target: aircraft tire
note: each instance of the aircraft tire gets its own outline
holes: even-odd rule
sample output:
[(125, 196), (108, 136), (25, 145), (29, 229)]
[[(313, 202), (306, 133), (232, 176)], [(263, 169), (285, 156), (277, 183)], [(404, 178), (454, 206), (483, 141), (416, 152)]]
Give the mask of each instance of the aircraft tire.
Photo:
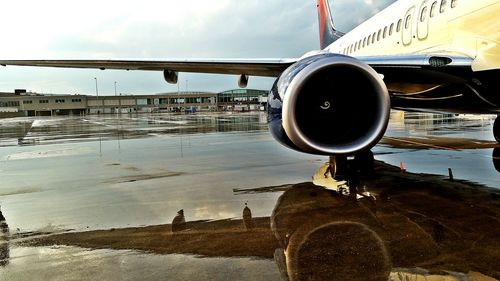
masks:
[(492, 158), (495, 169), (500, 173), (500, 148), (495, 148), (493, 151), (493, 153)]

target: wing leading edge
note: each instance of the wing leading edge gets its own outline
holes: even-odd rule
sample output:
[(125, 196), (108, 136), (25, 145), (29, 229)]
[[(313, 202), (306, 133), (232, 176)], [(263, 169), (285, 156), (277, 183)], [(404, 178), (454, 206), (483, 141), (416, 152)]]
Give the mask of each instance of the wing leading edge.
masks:
[(297, 59), (205, 59), (190, 60), (188, 59), (166, 60), (131, 60), (127, 59), (125, 60), (0, 60), (0, 65), (49, 67), (74, 68), (104, 69), (127, 70), (158, 71), (162, 71), (166, 70), (178, 72), (193, 72), (202, 73), (246, 75), (257, 76), (276, 77), (280, 75), (284, 70), (297, 61)]

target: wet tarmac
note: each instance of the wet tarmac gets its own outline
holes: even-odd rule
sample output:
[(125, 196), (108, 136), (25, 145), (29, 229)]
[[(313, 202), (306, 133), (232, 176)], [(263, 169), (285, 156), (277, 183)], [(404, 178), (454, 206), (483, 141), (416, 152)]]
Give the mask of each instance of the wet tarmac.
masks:
[(394, 112), (385, 139), (369, 154), (337, 161), (336, 169), (329, 168), (328, 158), (294, 152), (280, 146), (268, 135), (265, 113), (230, 113), (183, 115), (171, 114), (0, 119), (0, 202), (3, 218), (0, 253), (0, 280), (85, 280), (438, 280), (494, 280), (500, 278), (500, 203), (499, 146), (492, 140), (492, 117), (483, 117), (419, 114), (403, 114)]

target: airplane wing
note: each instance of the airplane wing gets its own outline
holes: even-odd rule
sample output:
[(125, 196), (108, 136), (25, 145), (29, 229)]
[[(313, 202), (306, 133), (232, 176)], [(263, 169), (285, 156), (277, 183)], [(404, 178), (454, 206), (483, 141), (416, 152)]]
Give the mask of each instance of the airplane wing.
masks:
[[(189, 72), (223, 74), (228, 74), (277, 77), (287, 68), (299, 59), (189, 59), (150, 60), (146, 59), (114, 59), (112, 60), (0, 60), (0, 65), (51, 67), (74, 68), (133, 70), (160, 71), (167, 70), (179, 72)], [(408, 55), (361, 57), (356, 58), (368, 64), (377, 70), (387, 68), (411, 68), (453, 66), (464, 67), (471, 67), (473, 59), (468, 57), (461, 56), (412, 54)]]
[(141, 59), (137, 60), (126, 59), (122, 60), (0, 60), (0, 65), (5, 66), (9, 65), (20, 66), (54, 67), (71, 68), (79, 68), (128, 70), (162, 71), (166, 70), (178, 72), (188, 72), (243, 75), (260, 76), (277, 77), (287, 68), (292, 64), (298, 60), (296, 59), (200, 59), (193, 60), (187, 59), (159, 60), (149, 60)]
[[(297, 59), (182, 59), (156, 60), (140, 59), (136, 60), (128, 59), (116, 59), (111, 60), (0, 60), (0, 65), (75, 68), (100, 69), (159, 71), (187, 72), (242, 75), (272, 77), (277, 77), (290, 66), (299, 60)], [(472, 71), (473, 58), (462, 56), (431, 54), (411, 54), (406, 55), (361, 57), (357, 58), (375, 69), (383, 78), (390, 92), (398, 94), (415, 92), (414, 84), (428, 84), (432, 85), (443, 84), (450, 82), (456, 82), (457, 77), (465, 77)], [(457, 71), (461, 73), (457, 76)]]

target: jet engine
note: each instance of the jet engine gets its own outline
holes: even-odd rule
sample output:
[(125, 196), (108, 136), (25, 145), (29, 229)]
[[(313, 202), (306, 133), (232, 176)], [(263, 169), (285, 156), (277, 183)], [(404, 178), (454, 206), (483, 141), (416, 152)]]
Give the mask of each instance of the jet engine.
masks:
[(370, 149), (382, 138), (387, 128), (390, 112), (390, 99), (387, 88), (380, 75), (368, 65), (354, 58), (336, 54), (324, 53), (305, 58), (290, 66), (275, 82), (268, 98), (268, 122), (271, 133), (279, 142), (293, 149), (307, 153), (325, 155), (353, 155), (360, 151)]

